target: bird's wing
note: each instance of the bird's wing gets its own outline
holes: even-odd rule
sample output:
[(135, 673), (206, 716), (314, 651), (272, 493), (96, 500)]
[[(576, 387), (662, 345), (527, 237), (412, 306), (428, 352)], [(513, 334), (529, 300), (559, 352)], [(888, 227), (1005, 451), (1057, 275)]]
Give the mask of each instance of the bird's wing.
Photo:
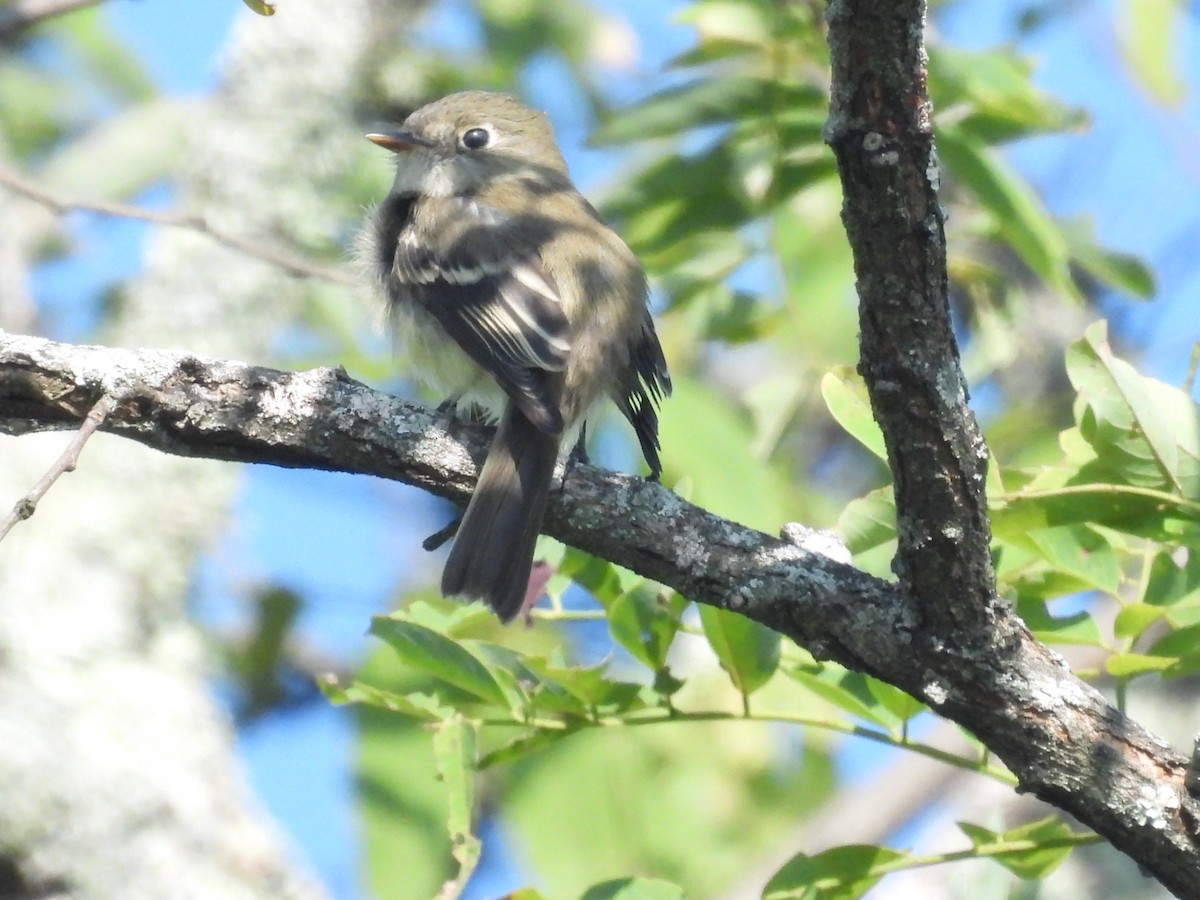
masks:
[(650, 477), (656, 480), (661, 472), (657, 406), (663, 397), (671, 394), (672, 384), (663, 353), (649, 310), (645, 310), (636, 343), (633, 347), (632, 365), (621, 374), (620, 380), (613, 390), (612, 398), (621, 412), (634, 427), (641, 449), (650, 469)]
[[(410, 231), (398, 236), (392, 271), (421, 306), (433, 316), (452, 339), (499, 384), (531, 422), (544, 433), (557, 434), (565, 427), (547, 374), (564, 370), (570, 350), (568, 322), (558, 292), (539, 266), (535, 246), (521, 246), (518, 236), (538, 233), (509, 222), (483, 221), (464, 228), (459, 218), (456, 239), (438, 249), (430, 249), (434, 242), (417, 240)], [(464, 217), (473, 214), (464, 208)]]

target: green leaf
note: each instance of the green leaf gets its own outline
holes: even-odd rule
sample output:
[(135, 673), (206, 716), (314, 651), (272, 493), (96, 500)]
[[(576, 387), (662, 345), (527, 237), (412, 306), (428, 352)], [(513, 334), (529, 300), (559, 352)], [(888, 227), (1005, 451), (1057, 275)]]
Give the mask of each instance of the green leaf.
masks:
[[(1070, 828), (1055, 817), (1051, 816), (1044, 819), (1029, 823), (999, 834), (977, 825), (960, 822), (959, 827), (977, 850), (983, 851), (991, 858), (1022, 879), (1028, 880), (1046, 877), (1065, 860), (1072, 848), (1070, 839), (1078, 837)], [(1026, 845), (1007, 850), (1000, 846), (1005, 845)]]
[(506, 829), (520, 847), (548, 897), (577, 898), (592, 884), (626, 873), (652, 874), (682, 884), (688, 897), (710, 897), (717, 886), (735, 884), (745, 874), (746, 860), (759, 858), (777, 844), (779, 830), (818, 810), (830, 797), (836, 783), (827, 751), (813, 747), (822, 741), (808, 741), (786, 765), (780, 765), (776, 735), (768, 728), (747, 728), (742, 721), (661, 723), (652, 727), (586, 727), (542, 753), (520, 760), (505, 774), (503, 803)]
[(750, 451), (756, 437), (748, 416), (717, 389), (682, 374), (675, 381), (675, 392), (659, 413), (663, 446), (672, 448), (667, 460), (668, 472), (687, 472), (692, 479), (694, 503), (737, 522), (762, 529), (777, 528), (779, 522), (789, 520), (795, 498), (792, 480), (777, 466), (754, 457)]
[(478, 763), (477, 768), (482, 771), (494, 766), (513, 762), (539, 752), (578, 732), (578, 727), (568, 727), (562, 729), (540, 728), (531, 734), (520, 736), (486, 754)]
[(1045, 560), (1058, 572), (1076, 578), (1083, 587), (1095, 588), (1115, 594), (1120, 584), (1121, 570), (1113, 548), (1103, 536), (1088, 527), (1075, 525), (1035, 530), (1028, 533), (1027, 539), (1040, 555)]
[(695, 3), (681, 9), (676, 18), (681, 22), (692, 26), (697, 36), (697, 43), (702, 46), (710, 43), (735, 44), (760, 49), (771, 46), (773, 42), (774, 25), (766, 8), (753, 0), (707, 0), (707, 2)]
[(1104, 473), (1096, 467), (1084, 467), (1072, 479), (1074, 483), (1061, 490), (1051, 489), (1039, 495), (1026, 496), (1019, 492), (997, 501), (991, 508), (993, 532), (996, 537), (1009, 541), (1022, 540), (1024, 534), (1050, 526), (1061, 527), (1087, 524), (1106, 527), (1126, 533), (1153, 539), (1165, 539), (1184, 522), (1195, 521), (1198, 515), (1187, 503), (1174, 503), (1168, 498), (1147, 495), (1127, 486), (1105, 482)]
[(509, 708), (509, 701), (503, 689), (487, 666), (461, 644), (451, 638), (420, 625), (391, 617), (376, 616), (372, 622), (370, 633), (386, 642), (400, 657), (404, 663), (479, 699)]
[(1153, 272), (1140, 260), (1134, 256), (1102, 248), (1096, 244), (1090, 223), (1078, 220), (1063, 228), (1072, 258), (1081, 268), (1094, 278), (1110, 287), (1118, 289), (1135, 298), (1148, 299), (1154, 295), (1156, 288)]
[(1114, 622), (1114, 634), (1120, 638), (1135, 639), (1149, 626), (1165, 616), (1165, 610), (1161, 607), (1143, 603), (1132, 603), (1123, 607), (1118, 613)]
[(155, 95), (154, 81), (143, 64), (140, 54), (116, 35), (97, 9), (82, 9), (69, 16), (60, 17), (55, 24), (70, 51), (87, 68), (80, 74), (92, 90), (107, 89), (121, 97), (145, 102)]
[(1154, 658), (1167, 657), (1177, 660), (1200, 655), (1200, 625), (1191, 625), (1176, 629), (1161, 638), (1151, 647), (1149, 652)]
[(675, 592), (664, 593), (662, 589), (650, 584), (644, 584), (620, 595), (608, 608), (609, 627), (614, 639), (634, 657), (654, 671), (661, 669), (665, 664), (666, 657), (680, 624), (679, 617), (688, 602)]
[(242, 0), (247, 7), (259, 15), (267, 17), (274, 15), (276, 11), (274, 2), (270, 2), (270, 0)]
[(828, 669), (819, 674), (802, 667), (787, 667), (784, 671), (792, 679), (817, 696), (854, 717), (887, 728), (891, 726), (891, 722), (869, 703), (834, 681), (830, 680)]
[(1035, 598), (1018, 600), (1018, 612), (1038, 640), (1048, 643), (1071, 644), (1098, 646), (1101, 642), (1100, 631), (1093, 617), (1087, 611), (1081, 611), (1069, 616), (1057, 617), (1050, 615), (1043, 600), (1050, 592), (1043, 590), (1037, 590)]
[(817, 855), (797, 854), (772, 876), (763, 890), (763, 900), (791, 900), (795, 898), (819, 898), (823, 900), (851, 900), (862, 896), (879, 881), (883, 873), (876, 871), (879, 867), (906, 858), (908, 854), (873, 845), (846, 845), (827, 850)]
[(558, 665), (541, 656), (527, 656), (521, 661), (526, 668), (540, 678), (560, 687), (592, 709), (614, 708), (618, 711), (628, 711), (636, 706), (640, 706), (639, 696), (643, 686), (634, 683), (612, 680), (607, 677), (602, 667), (572, 667)]
[(883, 436), (873, 417), (865, 386), (861, 379), (847, 367), (825, 373), (821, 382), (821, 391), (827, 407), (834, 418), (846, 431), (880, 460), (887, 462), (887, 454)]
[(1172, 619), (1178, 620), (1181, 609), (1200, 609), (1200, 553), (1189, 553), (1183, 565), (1177, 563), (1171, 552), (1165, 549), (1158, 552), (1151, 563), (1150, 572), (1147, 582), (1144, 597), (1146, 603), (1169, 608)]
[(1061, 231), (1044, 210), (1025, 182), (1011, 172), (1007, 165), (986, 145), (957, 126), (947, 125), (939, 130), (938, 151), (949, 175), (973, 194), (983, 207), (991, 213), (1000, 238), (1012, 248), (1030, 269), (1051, 287), (1067, 297), (1078, 298), (1078, 291), (1070, 277), (1069, 266), (1070, 259), (1065, 238)]
[(671, 882), (655, 879), (630, 877), (608, 881), (591, 886), (582, 895), (581, 900), (683, 900), (685, 895), (681, 887)]
[(429, 722), (443, 721), (454, 714), (454, 710), (434, 695), (423, 692), (412, 692), (401, 694), (381, 689), (356, 681), (344, 689), (332, 681), (322, 678), (318, 683), (330, 702), (336, 705), (363, 704), (398, 713), (411, 718)]
[(1162, 103), (1175, 106), (1188, 95), (1178, 52), (1181, 35), (1187, 33), (1185, 4), (1180, 0), (1125, 0), (1118, 4), (1119, 22), (1116, 30), (1126, 59), (1136, 78)]
[(888, 486), (874, 491), (847, 504), (839, 517), (836, 532), (855, 556), (878, 547), (888, 544), (896, 539), (896, 513), (892, 488)]
[(902, 723), (908, 721), (927, 709), (925, 704), (903, 691), (887, 683), (868, 676), (864, 676), (866, 687), (879, 704), (898, 720)]
[[(397, 884), (405, 885), (408, 896), (434, 897), (443, 883), (454, 876), (455, 864), (449, 852), (447, 795), (437, 776), (431, 728), (421, 721), (366, 704), (358, 704), (346, 710), (354, 719), (357, 739), (352, 752), (357, 764), (355, 775), (368, 895), (378, 897), (393, 896)], [(403, 693), (425, 677), (403, 667), (394, 653), (380, 641), (374, 645), (359, 678), (390, 693)]]
[(1097, 453), (1096, 468), (1131, 484), (1159, 488), (1191, 497), (1200, 493), (1200, 435), (1196, 426), (1200, 411), (1195, 402), (1183, 391), (1139, 374), (1130, 364), (1114, 356), (1108, 343), (1106, 323), (1099, 321), (1088, 328), (1083, 338), (1068, 349), (1066, 359), (1068, 375), (1079, 396), (1077, 416), (1081, 435)]
[(472, 831), (474, 815), (474, 781), (476, 770), (476, 736), (474, 726), (459, 715), (445, 721), (436, 729), (433, 740), (435, 760), (439, 776), (445, 787), (448, 799), (448, 830), (451, 842), (451, 852), (460, 867), (456, 881), (464, 886), (478, 863), (481, 852), (481, 843)]
[(432, 600), (420, 599), (410, 603), (404, 608), (404, 620), (419, 625), (451, 638), (458, 638), (478, 633), (483, 629), (493, 626), (495, 622), (494, 616), (485, 604), (478, 602), (469, 603), (449, 602), (439, 597)]
[(1107, 658), (1105, 662), (1105, 670), (1114, 677), (1123, 678), (1133, 677), (1151, 672), (1166, 670), (1178, 660), (1173, 657), (1134, 653), (1117, 653)]
[[(987, 144), (994, 144), (1020, 137), (1078, 127), (1087, 120), (1083, 112), (1065, 107), (1034, 86), (1032, 67), (1009, 50), (968, 51), (943, 46), (931, 49), (929, 71), (931, 92), (938, 113), (954, 117), (956, 124)], [(944, 124), (939, 120), (939, 133)]]
[(793, 115), (802, 108), (824, 112), (827, 103), (824, 93), (809, 85), (784, 83), (777, 80), (726, 74), (715, 77), (706, 77), (659, 91), (637, 104), (623, 108), (594, 132), (591, 138), (592, 144), (607, 145), (641, 141), (658, 137), (678, 136), (691, 129), (702, 126), (724, 124), (767, 115), (771, 109), (782, 109)]
[(767, 682), (778, 667), (780, 652), (780, 638), (777, 633), (738, 614), (701, 604), (699, 610), (703, 630), (719, 661), (736, 688), (745, 695), (751, 694)]
[(803, 371), (786, 370), (765, 377), (745, 392), (742, 399), (754, 420), (754, 440), (750, 450), (752, 458), (762, 460), (770, 459), (787, 431), (789, 425), (809, 396), (809, 385)]
[(736, 181), (733, 152), (727, 142), (722, 142), (691, 156), (674, 155), (657, 160), (622, 185), (603, 205), (604, 214), (619, 221), (622, 236), (642, 260), (684, 239), (710, 231), (732, 231), (749, 221), (753, 212), (749, 199)]
[(610, 562), (568, 546), (558, 568), (559, 573), (583, 587), (595, 596), (602, 604), (610, 601), (621, 593), (620, 580), (614, 565)]

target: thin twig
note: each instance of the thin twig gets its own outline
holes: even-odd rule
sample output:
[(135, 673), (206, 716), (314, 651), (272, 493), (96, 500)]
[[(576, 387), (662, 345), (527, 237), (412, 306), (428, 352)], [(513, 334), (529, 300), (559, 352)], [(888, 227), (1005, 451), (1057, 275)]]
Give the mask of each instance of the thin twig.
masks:
[(36, 506), (61, 475), (75, 470), (79, 456), (86, 442), (105, 421), (115, 405), (115, 399), (105, 393), (86, 415), (77, 433), (68, 446), (47, 472), (24, 497), (18, 501), (0, 526), (0, 541), (2, 541), (16, 524), (31, 517), (36, 510)]
[(99, 3), (101, 0), (15, 0), (0, 8), (0, 38), (6, 38), (30, 27), (46, 19)]
[(203, 216), (150, 210), (136, 206), (106, 201), (88, 201), (62, 195), (33, 182), (11, 170), (0, 167), (0, 183), (14, 192), (61, 214), (73, 211), (83, 211), (191, 230), (204, 234), (227, 247), (272, 264), (293, 275), (316, 278), (347, 286), (354, 285), (355, 279), (347, 272), (315, 264), (286, 251), (226, 232), (210, 224)]

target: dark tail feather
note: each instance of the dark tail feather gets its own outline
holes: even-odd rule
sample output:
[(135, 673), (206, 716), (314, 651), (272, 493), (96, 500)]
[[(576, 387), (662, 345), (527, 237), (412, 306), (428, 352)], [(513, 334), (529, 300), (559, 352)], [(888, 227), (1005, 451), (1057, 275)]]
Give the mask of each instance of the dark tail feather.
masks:
[(623, 372), (611, 395), (619, 410), (634, 427), (644, 457), (650, 469), (650, 480), (657, 480), (661, 470), (657, 407), (662, 398), (671, 394), (672, 386), (664, 355), (648, 311), (644, 315), (638, 340), (632, 349), (631, 365)]
[(520, 610), (527, 590), (535, 548), (562, 438), (539, 430), (510, 402), (506, 407), (444, 569), (441, 587), (444, 595), (480, 599), (487, 603), (503, 621), (510, 621)]

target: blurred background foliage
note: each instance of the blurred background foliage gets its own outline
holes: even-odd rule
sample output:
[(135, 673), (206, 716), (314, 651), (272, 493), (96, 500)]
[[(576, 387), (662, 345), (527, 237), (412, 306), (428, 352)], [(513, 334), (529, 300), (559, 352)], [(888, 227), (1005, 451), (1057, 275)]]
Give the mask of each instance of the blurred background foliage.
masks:
[[(902, 778), (908, 756), (935, 759), (950, 773), (1009, 786), (1013, 778), (965, 737), (936, 726), (920, 704), (888, 686), (828, 664), (736, 616), (701, 608), (621, 570), (547, 541), (543, 556), (557, 571), (530, 627), (501, 628), (481, 610), (452, 605), (406, 579), (359, 672), (320, 679), (328, 695), (351, 710), (357, 743), (357, 803), (369, 896), (478, 895), (533, 883), (547, 897), (753, 896), (861, 896), (889, 869), (926, 867), (956, 849), (1001, 863), (992, 896), (1023, 896), (1015, 881), (1044, 878), (1091, 836), (1063, 823), (992, 814), (922, 858), (848, 839), (862, 834), (829, 816), (871, 817), (871, 809), (836, 805), (864, 776), (846, 760)], [(354, 107), (364, 127), (401, 118), (426, 99), (463, 87), (515, 90), (590, 131), (591, 196), (644, 262), (677, 392), (663, 407), (664, 483), (711, 511), (773, 534), (789, 520), (837, 532), (861, 567), (886, 578), (895, 540), (887, 465), (857, 375), (855, 273), (840, 221), (840, 184), (821, 134), (827, 110), (828, 60), (821, 2), (706, 0), (678, 5), (692, 43), (632, 89), (617, 77), (637, 63), (637, 36), (624, 16), (600, 3), (479, 0), (423, 7), (424, 18), (384, 28), (362, 61)], [(1162, 695), (1200, 666), (1200, 561), (1187, 554), (1200, 522), (1200, 442), (1191, 387), (1149, 379), (1123, 358), (1138, 348), (1099, 320), (1118, 306), (1155, 298), (1154, 274), (1130, 253), (1099, 243), (1088, 220), (1057, 218), (1009, 160), (1007, 146), (1088, 129), (1089, 114), (1036, 88), (1033, 62), (1012, 47), (963, 48), (938, 40), (939, 19), (961, 3), (933, 3), (929, 70), (947, 224), (951, 297), (965, 368), (993, 454), (990, 484), (999, 585), (1041, 638), (1072, 652), (1077, 667), (1124, 701), (1133, 680)], [(193, 99), (163, 96), (94, 7), (16, 34), (0, 31), (0, 158), (50, 189), (93, 200), (151, 197), (177, 174)], [(238, 633), (213, 632), (226, 665), (223, 683), (244, 723), (314, 699), (311, 674), (345, 666), (311, 655), (295, 632), (306, 597), (270, 584), (245, 599), (254, 616)], [(292, 319), (279, 322), (276, 363), (295, 367), (341, 362), (356, 376), (401, 393), (416, 390), (373, 327), (375, 315), (340, 282), (297, 282)], [(1196, 13), (1181, 2), (1122, 0), (1112, 20), (1127, 76), (1163, 116), (1193, 98), (1175, 37)], [(331, 227), (291, 222), (257, 239), (331, 268), (342, 266), (364, 209), (386, 193), (391, 173), (364, 141), (330, 176)], [(82, 310), (43, 308), (14, 282), (0, 288), (0, 325), (62, 337), (103, 340), (105, 315), (122, 297), (118, 280)], [(61, 219), (46, 215), (11, 233), (46, 267), (79, 251)], [(1079, 0), (1012, 5), (1014, 33), (1032, 36), (1088, 4)], [(613, 422), (598, 435), (599, 461), (629, 468), (636, 458), (627, 434)], [(434, 40), (444, 16), (455, 16), (457, 41)], [(450, 512), (428, 504), (411, 527), (418, 528)], [(897, 824), (917, 817), (929, 797), (913, 797)]]

